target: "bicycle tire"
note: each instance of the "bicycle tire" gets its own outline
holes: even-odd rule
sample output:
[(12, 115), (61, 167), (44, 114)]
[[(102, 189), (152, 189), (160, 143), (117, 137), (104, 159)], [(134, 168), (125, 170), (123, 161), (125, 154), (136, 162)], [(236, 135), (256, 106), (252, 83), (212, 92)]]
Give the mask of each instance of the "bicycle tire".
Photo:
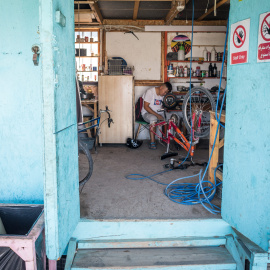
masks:
[(85, 184), (91, 177), (93, 170), (93, 161), (92, 156), (86, 144), (84, 143), (79, 139), (78, 146), (78, 157), (81, 150), (86, 157), (87, 157), (89, 168), (87, 173), (85, 177), (81, 180), (79, 178), (79, 184), (80, 186)]
[[(199, 109), (203, 111), (203, 116), (202, 118), (206, 119), (205, 122), (202, 122), (202, 126), (198, 132), (195, 122), (194, 126), (194, 135), (197, 137), (201, 138), (206, 137), (209, 135), (210, 131), (210, 115), (209, 110), (215, 111), (215, 101), (212, 95), (209, 90), (208, 90), (203, 87), (194, 87), (191, 91), (191, 98), (192, 114), (194, 110), (195, 109)], [(190, 94), (189, 92), (185, 95), (182, 106), (183, 117), (184, 123), (189, 132), (191, 130), (189, 113), (190, 111), (189, 98), (190, 100)], [(209, 100), (209, 104), (204, 102), (204, 103), (197, 102), (200, 100), (200, 101), (203, 99), (207, 99)], [(195, 102), (192, 98), (196, 98)]]

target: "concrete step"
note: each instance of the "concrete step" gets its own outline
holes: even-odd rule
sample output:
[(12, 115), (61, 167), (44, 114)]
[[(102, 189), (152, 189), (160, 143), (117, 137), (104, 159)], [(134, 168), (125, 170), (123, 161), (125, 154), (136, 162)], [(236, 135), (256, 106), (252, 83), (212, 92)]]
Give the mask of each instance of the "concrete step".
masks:
[(141, 248), (120, 248), (86, 249), (78, 249), (73, 261), (71, 268), (73, 270), (94, 270), (101, 269), (99, 270), (124, 269), (138, 269), (142, 270), (151, 269), (174, 270), (178, 269), (183, 270), (215, 270), (236, 269), (236, 263), (225, 247), (220, 246), (218, 247), (177, 247)]
[(173, 247), (184, 247), (221, 246), (226, 244), (226, 237), (194, 237), (190, 238), (186, 237), (181, 238), (165, 239), (141, 239), (110, 240), (84, 240), (78, 241), (78, 249), (91, 249), (114, 248), (138, 248)]

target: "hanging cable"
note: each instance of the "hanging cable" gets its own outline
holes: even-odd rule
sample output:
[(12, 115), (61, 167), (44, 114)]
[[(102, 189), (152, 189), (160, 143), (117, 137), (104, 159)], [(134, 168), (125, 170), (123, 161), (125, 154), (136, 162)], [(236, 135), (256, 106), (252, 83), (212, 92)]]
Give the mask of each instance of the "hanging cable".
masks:
[(209, 4), (209, 0), (208, 0), (207, 7), (206, 5), (205, 13), (207, 13)]

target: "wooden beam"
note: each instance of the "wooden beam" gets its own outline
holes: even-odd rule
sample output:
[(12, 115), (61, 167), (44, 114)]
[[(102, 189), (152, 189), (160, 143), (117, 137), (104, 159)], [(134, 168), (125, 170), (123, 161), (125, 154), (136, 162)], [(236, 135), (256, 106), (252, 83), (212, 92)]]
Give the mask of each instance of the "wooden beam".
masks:
[(94, 3), (94, 1), (74, 1), (74, 4), (89, 4)]
[(104, 25), (120, 25), (125, 26), (129, 25), (136, 26), (155, 25), (162, 25), (164, 24), (164, 20), (128, 20), (104, 19), (103, 22)]
[(91, 23), (90, 25), (90, 23), (86, 25), (85, 24), (81, 25), (82, 24), (78, 25), (80, 24), (75, 24), (75, 31), (92, 31), (99, 30), (100, 28), (99, 24), (97, 23)]
[(164, 81), (164, 72), (165, 56), (165, 32), (161, 32), (161, 72), (160, 70), (161, 74), (161, 78), (160, 78), (163, 83)]
[[(112, 1), (115, 2), (115, 1), (119, 2), (123, 1), (128, 2), (134, 2), (134, 0), (98, 0), (99, 2), (104, 1), (108, 2)], [(143, 1), (158, 2), (156, 1), (160, 2), (159, 1), (165, 2), (164, 1), (168, 2), (172, 2), (174, 0), (141, 0), (139, 1)]]
[[(205, 13), (197, 19), (197, 21), (201, 21), (202, 20), (207, 16), (214, 11), (214, 6), (208, 10), (209, 11)], [(221, 0), (221, 1), (217, 3), (216, 8), (220, 7), (222, 5), (228, 1), (229, 0)]]
[(135, 86), (159, 86), (163, 84), (164, 84), (164, 82), (159, 80), (135, 80)]
[[(177, 1), (173, 3), (172, 2), (172, 6), (165, 19), (165, 24), (168, 25), (173, 21), (175, 17), (179, 12), (177, 9), (177, 6), (180, 5), (185, 5), (185, 0), (180, 0), (182, 1)], [(188, 1), (190, 0), (186, 0), (186, 3), (190, 2)]]
[(93, 3), (91, 3), (89, 4), (91, 8), (92, 12), (93, 10), (97, 21), (101, 24), (103, 24), (103, 17), (98, 6), (97, 2)]
[(92, 21), (92, 15), (94, 12), (88, 9), (81, 9), (83, 10), (79, 9), (81, 10), (74, 10), (74, 19), (75, 23), (91, 23)]
[(140, 1), (135, 1), (134, 4), (133, 19), (134, 20), (138, 19), (137, 18), (138, 11), (139, 9)]
[[(108, 19), (104, 19), (103, 21), (103, 25), (111, 25), (132, 26), (136, 26), (143, 27), (147, 25), (165, 25), (165, 21), (163, 20), (122, 20)], [(227, 24), (227, 20), (218, 20), (216, 21), (194, 21), (194, 25), (202, 26), (226, 26)], [(173, 21), (172, 21), (171, 25), (180, 25), (178, 26), (185, 25), (192, 25), (192, 21), (180, 20), (175, 20)]]

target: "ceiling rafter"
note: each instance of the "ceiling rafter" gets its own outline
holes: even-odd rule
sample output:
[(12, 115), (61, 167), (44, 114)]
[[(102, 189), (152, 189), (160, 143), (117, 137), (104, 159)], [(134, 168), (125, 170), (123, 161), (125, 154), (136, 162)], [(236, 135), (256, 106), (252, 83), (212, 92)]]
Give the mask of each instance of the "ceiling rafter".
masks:
[(103, 24), (103, 17), (101, 13), (98, 5), (97, 2), (93, 2), (95, 3), (89, 3), (91, 10), (94, 11), (95, 16), (97, 21), (101, 24)]
[(74, 19), (75, 23), (91, 23), (92, 21), (92, 16), (94, 13), (94, 12), (88, 9), (82, 9), (78, 10), (74, 10)]
[[(166, 21), (162, 20), (131, 20), (108, 19), (104, 19), (103, 21), (103, 25), (121, 25), (130, 26), (128, 25), (136, 26), (155, 25), (164, 25)], [(214, 21), (194, 21), (194, 25), (206, 25), (215, 26), (226, 26), (227, 24), (227, 20), (218, 20)], [(185, 21), (187, 20), (176, 20), (172, 21), (171, 25), (192, 25), (192, 21), (191, 20)]]
[[(179, 13), (178, 8), (177, 10), (178, 5), (185, 5), (185, 0), (179, 0), (181, 1), (172, 2), (172, 6), (165, 19), (165, 24), (167, 25), (171, 24), (171, 23), (174, 19), (177, 14)], [(190, 0), (186, 0), (186, 3), (190, 2), (188, 1)]]
[(141, 1), (135, 1), (134, 4), (133, 19), (134, 20), (138, 19), (137, 18), (139, 8), (140, 2)]
[[(203, 19), (214, 11), (214, 6), (211, 8), (205, 13), (196, 20), (199, 21), (203, 20)], [(217, 8), (229, 1), (230, 0), (222, 0), (218, 2), (216, 6), (216, 8)]]

